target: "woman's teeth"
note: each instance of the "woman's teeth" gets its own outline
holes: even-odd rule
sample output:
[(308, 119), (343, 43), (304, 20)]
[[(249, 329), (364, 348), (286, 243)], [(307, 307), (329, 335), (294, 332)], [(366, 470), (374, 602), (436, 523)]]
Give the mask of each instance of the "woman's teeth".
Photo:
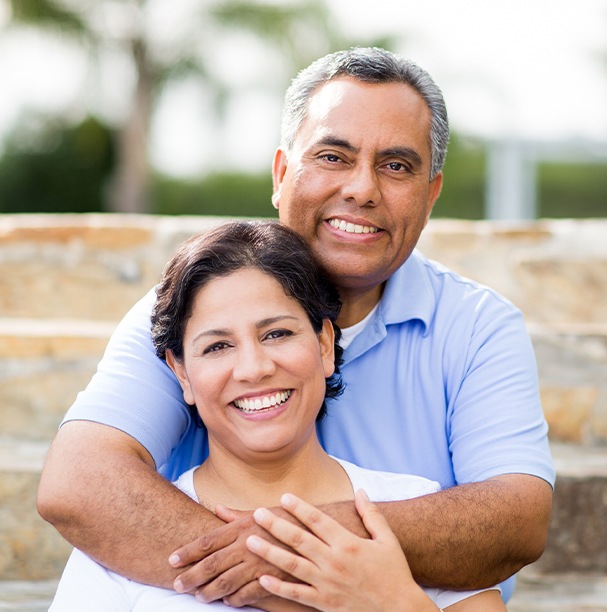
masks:
[(246, 398), (234, 400), (234, 405), (245, 413), (253, 413), (282, 404), (287, 401), (291, 394), (291, 389), (261, 398), (247, 399)]

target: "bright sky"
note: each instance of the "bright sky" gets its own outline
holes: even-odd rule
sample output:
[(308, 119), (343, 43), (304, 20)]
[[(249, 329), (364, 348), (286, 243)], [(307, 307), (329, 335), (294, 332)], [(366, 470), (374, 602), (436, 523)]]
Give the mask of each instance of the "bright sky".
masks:
[[(396, 50), (408, 56), (428, 70), (443, 90), (454, 130), (488, 138), (505, 135), (533, 139), (587, 138), (607, 143), (607, 0), (422, 0), (375, 0), (371, 3), (351, 0), (331, 0), (329, 4), (339, 25), (352, 36), (360, 36), (364, 43), (369, 35), (393, 34), (401, 41)], [(187, 84), (167, 95), (153, 130), (153, 161), (160, 169), (178, 174), (195, 174), (223, 162), (246, 169), (267, 169), (278, 138), (278, 125), (281, 99), (269, 98), (258, 90), (248, 90), (230, 104), (228, 129), (220, 134), (212, 122), (204, 118), (206, 101), (200, 90)], [(99, 82), (91, 80), (82, 57), (65, 46), (41, 42), (38, 35), (0, 36), (0, 136), (8, 130), (25, 106), (56, 112), (68, 108), (77, 114), (84, 97), (99, 88), (113, 92), (105, 107), (119, 114), (121, 107), (121, 87), (104, 87), (104, 82), (117, 84), (129, 76), (106, 72)], [(256, 50), (226, 50), (226, 70), (244, 63), (235, 60), (237, 55), (254, 57)], [(271, 74), (271, 64), (267, 57), (257, 63)], [(204, 145), (222, 140), (222, 148)], [(245, 66), (251, 76), (262, 75)], [(242, 79), (243, 67), (233, 75)], [(168, 5), (177, 9), (178, 0)], [(0, 24), (4, 21), (0, 5)]]

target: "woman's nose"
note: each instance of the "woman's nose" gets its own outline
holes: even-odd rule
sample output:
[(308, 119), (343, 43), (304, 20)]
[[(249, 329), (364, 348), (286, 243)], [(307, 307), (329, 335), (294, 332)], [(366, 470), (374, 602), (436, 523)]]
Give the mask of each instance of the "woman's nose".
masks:
[(275, 370), (275, 364), (263, 347), (257, 344), (244, 346), (239, 347), (236, 361), (233, 371), (233, 375), (236, 380), (251, 382), (256, 382), (272, 374)]

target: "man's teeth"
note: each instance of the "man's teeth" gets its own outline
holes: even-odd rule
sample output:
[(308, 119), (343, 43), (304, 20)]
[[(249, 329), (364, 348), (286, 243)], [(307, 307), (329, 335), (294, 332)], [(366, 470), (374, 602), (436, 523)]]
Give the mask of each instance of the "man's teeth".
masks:
[(376, 227), (359, 225), (347, 222), (346, 221), (333, 218), (329, 220), (329, 224), (333, 227), (342, 231), (349, 233), (354, 233), (358, 234), (363, 233), (375, 233), (379, 230)]
[(246, 398), (234, 400), (234, 405), (245, 413), (252, 413), (279, 405), (287, 401), (291, 394), (290, 390), (281, 392), (261, 398), (247, 399)]

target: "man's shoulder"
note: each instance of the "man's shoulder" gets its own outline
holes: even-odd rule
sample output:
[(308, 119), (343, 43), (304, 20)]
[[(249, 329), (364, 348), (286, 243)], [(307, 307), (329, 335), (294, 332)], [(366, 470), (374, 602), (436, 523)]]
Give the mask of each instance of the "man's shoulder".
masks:
[(416, 248), (405, 265), (409, 264), (416, 274), (425, 277), (435, 295), (445, 298), (449, 297), (466, 296), (471, 298), (484, 299), (490, 298), (510, 308), (514, 308), (513, 303), (507, 298), (495, 289), (476, 280), (462, 274), (435, 260), (429, 258)]

